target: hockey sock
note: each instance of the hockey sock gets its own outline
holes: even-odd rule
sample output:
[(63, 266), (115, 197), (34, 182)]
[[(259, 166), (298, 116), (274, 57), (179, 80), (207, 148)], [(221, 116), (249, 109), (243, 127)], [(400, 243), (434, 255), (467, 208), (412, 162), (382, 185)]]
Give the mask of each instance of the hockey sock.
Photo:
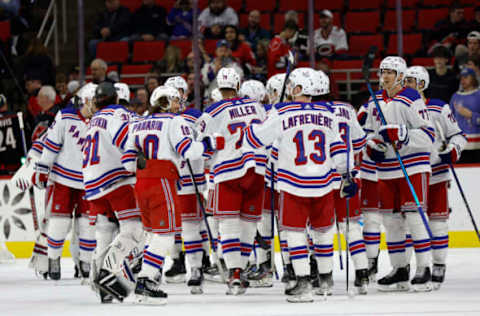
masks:
[(65, 238), (67, 234), (70, 229), (71, 218), (69, 217), (56, 216), (52, 216), (49, 221), (48, 230), (48, 257), (52, 259), (56, 259), (61, 257), (62, 252)]
[(391, 264), (393, 268), (401, 267), (405, 267), (407, 263), (405, 255), (405, 223), (404, 219), (400, 213), (384, 213), (383, 216), (383, 221), (385, 228), (387, 246)]
[(406, 220), (409, 230), (412, 236), (415, 252), (417, 267), (429, 267), (431, 264), (431, 246), (430, 239), (428, 233), (418, 212), (405, 212)]
[(407, 232), (405, 238), (405, 251), (406, 261), (407, 263), (411, 263), (411, 259), (413, 252), (413, 239), (407, 228)]
[(449, 237), (448, 236), (448, 224), (447, 220), (443, 219), (430, 219), (430, 225), (433, 236), (432, 247), (432, 255), (434, 264), (445, 264), (448, 250)]
[(106, 250), (113, 240), (115, 236), (118, 232), (118, 228), (116, 224), (112, 222), (106, 217), (102, 215), (98, 215), (96, 220), (95, 229), (96, 248), (95, 252), (97, 256), (96, 260), (99, 263), (103, 262), (104, 256), (106, 254)]
[(284, 231), (279, 231), (279, 238), (280, 242), (281, 252), (282, 257), (285, 264), (290, 264), (290, 257), (288, 243), (286, 236), (286, 232)]
[(201, 220), (200, 232), (202, 244), (202, 247), (206, 254), (209, 254), (210, 248), (209, 242), (207, 228), (206, 230), (205, 224), (203, 220)]
[(331, 227), (326, 229), (317, 231), (313, 230), (311, 232), (313, 238), (314, 246), (314, 252), (317, 263), (319, 273), (323, 274), (331, 272), (333, 268), (333, 243), (334, 231), (333, 227)]
[(364, 215), (364, 219), (363, 236), (365, 243), (366, 249), (366, 253), (368, 258), (377, 258), (379, 254), (380, 241), (381, 237), (381, 230), (382, 216), (380, 212), (376, 211), (368, 211), (363, 213)]
[(74, 218), (72, 222), (71, 237), (69, 249), (72, 256), (72, 260), (73, 260), (75, 265), (78, 266), (79, 264), (80, 259), (79, 230), (79, 225), (78, 218)]
[(200, 233), (201, 221), (182, 221), (182, 236), (184, 241), (185, 253), (186, 260), (192, 268), (200, 268), (202, 265), (203, 248), (202, 245), (202, 237)]
[(254, 238), (256, 233), (257, 227), (257, 222), (248, 221), (244, 220), (240, 220), (241, 226), (241, 233), (240, 237), (241, 247), (242, 268), (246, 268), (251, 253), (253, 248)]
[(308, 257), (308, 248), (306, 242), (305, 232), (291, 231), (285, 231), (289, 247), (290, 259), (294, 269), (296, 276), (303, 276), (310, 275), (310, 267)]
[(174, 238), (174, 245), (173, 245), (171, 250), (170, 251), (170, 255), (172, 259), (178, 259), (181, 251), (182, 251), (182, 237), (181, 233), (175, 233)]
[(79, 243), (79, 247), (80, 251), (79, 258), (80, 260), (85, 262), (90, 263), (92, 256), (94, 249), (95, 251), (96, 244), (95, 235), (95, 231), (94, 227), (90, 225), (87, 217), (82, 216), (76, 219), (76, 221), (78, 223)]
[(142, 269), (137, 277), (147, 277), (150, 279), (154, 279), (157, 274), (163, 267), (166, 255), (169, 249), (172, 249), (175, 239), (175, 235), (166, 235), (152, 234), (149, 243), (148, 248), (144, 250)]
[(228, 269), (237, 268), (244, 268), (242, 257), (241, 259), (241, 251), (240, 238), (243, 227), (239, 218), (235, 217), (235, 218), (218, 218), (219, 226), (219, 230), (221, 238), (221, 242), (223, 255), (226, 265)]
[[(271, 245), (271, 215), (272, 217), (271, 211), (265, 210), (264, 210), (262, 214), (262, 217), (260, 221), (257, 226), (258, 228), (259, 233), (264, 241), (269, 245)], [(257, 263), (261, 264), (262, 263), (266, 261), (267, 261), (267, 254), (269, 250), (270, 249), (266, 250), (260, 247), (257, 250)]]
[(223, 258), (223, 254), (222, 247), (219, 247), (219, 226), (218, 219), (212, 216), (208, 216), (207, 219), (211, 232), (213, 240), (212, 241), (215, 246), (215, 249), (217, 249), (217, 253), (219, 258)]
[[(356, 270), (361, 269), (368, 269), (368, 260), (366, 254), (366, 249), (362, 234), (360, 225), (357, 220), (350, 220), (349, 227), (349, 233), (348, 237), (349, 243), (349, 250)], [(341, 230), (344, 235), (346, 234), (346, 223), (342, 222), (339, 226)]]

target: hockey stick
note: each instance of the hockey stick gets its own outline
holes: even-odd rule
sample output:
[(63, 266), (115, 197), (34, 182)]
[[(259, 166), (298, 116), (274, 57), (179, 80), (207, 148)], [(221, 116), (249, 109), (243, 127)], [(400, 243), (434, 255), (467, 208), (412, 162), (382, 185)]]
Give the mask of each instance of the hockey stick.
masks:
[(336, 216), (335, 220), (336, 220), (337, 238), (338, 249), (339, 257), (340, 269), (342, 270), (344, 269), (343, 264), (342, 246), (341, 241), (340, 231), (339, 226), (338, 217)]
[[(349, 217), (350, 213), (350, 209), (349, 196), (346, 199), (346, 227), (345, 231), (346, 251), (346, 292), (348, 296), (353, 296), (349, 291), (349, 260), (350, 256), (349, 245), (349, 226), (350, 222)], [(346, 162), (347, 166), (346, 171), (346, 177), (348, 182), (352, 181), (351, 180), (350, 175), (350, 153), (349, 148), (350, 150), (349, 141), (350, 137), (349, 136), (349, 130), (347, 126), (345, 134), (346, 151), (347, 157)]]
[[(362, 70), (365, 81), (366, 81), (367, 87), (372, 98), (381, 120), (381, 125), (387, 125), (385, 117), (372, 89), (369, 79), (369, 74), (377, 48), (378, 47), (372, 46), (369, 51), (365, 58)], [(418, 197), (412, 184), (396, 145), (392, 142), (392, 147), (401, 167), (403, 173), (416, 204), (418, 213), (420, 214), (422, 221), (426, 229), (431, 240), (433, 239), (433, 235), (430, 228), (426, 217), (422, 207), (419, 201)]]
[[(449, 163), (450, 170), (451, 170), (458, 188), (463, 200), (469, 215), (475, 231), (478, 238), (480, 242), (480, 234), (471, 210), (470, 206), (467, 200), (464, 192), (457, 175), (452, 163)], [(435, 126), (439, 134), (441, 141), (442, 139), (443, 146), (447, 147), (447, 141), (445, 137), (444, 133), (438, 121), (434, 121)]]
[(196, 196), (202, 213), (205, 225), (206, 226), (209, 240), (211, 249), (213, 250), (213, 258), (215, 263), (216, 261), (223, 283), (227, 282), (226, 281), (225, 276), (222, 264), (219, 262), (217, 248), (215, 245), (213, 237), (207, 218), (207, 216), (198, 187), (198, 186), (194, 177), (193, 169), (192, 168), (189, 159), (186, 159), (187, 164), (195, 191)]

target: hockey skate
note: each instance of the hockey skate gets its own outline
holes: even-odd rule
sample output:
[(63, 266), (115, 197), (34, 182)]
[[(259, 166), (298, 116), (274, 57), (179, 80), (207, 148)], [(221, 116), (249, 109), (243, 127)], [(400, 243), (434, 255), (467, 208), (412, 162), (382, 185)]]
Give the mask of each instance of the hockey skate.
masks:
[(433, 289), (436, 290), (440, 289), (441, 286), (444, 280), (446, 269), (446, 265), (444, 264), (434, 264), (433, 266), (432, 277), (432, 281)]
[(415, 291), (418, 292), (427, 292), (432, 291), (433, 287), (432, 286), (432, 277), (430, 267), (417, 267), (416, 273), (414, 277), (411, 281), (412, 286)]
[(282, 283), (283, 281), (283, 277), (287, 278), (286, 279), (285, 291), (286, 296), (287, 295), (291, 295), (289, 293), (292, 288), (295, 287), (296, 283), (296, 277), (295, 272), (293, 268), (293, 266), (290, 262), (290, 264), (287, 264), (285, 269), (284, 270), (284, 274), (282, 278)]
[(379, 291), (387, 292), (396, 291), (409, 291), (409, 269), (406, 267), (395, 267), (389, 274), (382, 278), (377, 281)]
[(242, 269), (238, 268), (233, 268), (229, 270), (228, 287), (226, 294), (229, 295), (243, 295), (246, 291), (247, 287), (249, 286), (249, 282), (246, 280)]
[(61, 269), (60, 262), (61, 258), (60, 257), (56, 259), (53, 259), (49, 258), (48, 261), (48, 275), (50, 279), (55, 280), (60, 280), (61, 276)]
[(368, 258), (368, 276), (371, 283), (376, 282), (376, 275), (378, 272), (378, 257), (374, 257), (376, 258)]
[(165, 305), (167, 302), (168, 295), (160, 289), (160, 284), (155, 281), (150, 279), (146, 277), (140, 277), (137, 281), (135, 290), (136, 298), (136, 302), (140, 304)]
[(319, 274), (319, 287), (315, 292), (316, 295), (332, 295), (333, 281), (332, 272), (328, 272), (330, 273)]
[(218, 264), (221, 264), (223, 268), (223, 271), (228, 271), (224, 259), (220, 258), (218, 263), (211, 265), (210, 266), (210, 262), (208, 258), (208, 256), (206, 261), (204, 258), (204, 261), (202, 265), (202, 268), (204, 275), (205, 280), (213, 282), (222, 283), (224, 283), (223, 279), (227, 279), (227, 277), (223, 278), (220, 274), (221, 273)]
[(310, 278), (312, 285), (312, 287), (315, 291), (315, 289), (319, 288), (319, 274), (318, 269), (317, 262), (314, 256), (312, 254), (310, 257)]
[(360, 269), (355, 271), (355, 277), (354, 286), (356, 287), (358, 294), (366, 295), (368, 291), (369, 290), (367, 290), (369, 282), (369, 273), (368, 269)]
[(247, 276), (250, 283), (250, 286), (254, 288), (267, 287), (272, 287), (273, 285), (273, 276), (270, 265), (270, 260), (268, 260), (262, 263), (261, 263), (257, 270)]
[(297, 278), (297, 280), (296, 284), (290, 291), (290, 293), (288, 297), (287, 296), (287, 301), (293, 303), (298, 303), (313, 302), (312, 287), (311, 283), (310, 278), (309, 276), (302, 276)]
[(247, 267), (244, 271), (245, 271), (244, 273), (247, 278), (248, 279), (249, 279), (251, 275), (255, 273), (258, 269), (257, 265), (254, 263), (248, 262)]
[(191, 294), (203, 294), (203, 279), (204, 281), (203, 273), (201, 268), (192, 268), (191, 270), (191, 274), (190, 278), (187, 283), (187, 286), (191, 288), (190, 289)]
[(90, 272), (90, 264), (86, 262), (82, 261), (80, 261), (78, 267), (79, 273), (79, 277), (82, 279), (81, 282), (82, 285), (88, 285), (89, 276)]
[(173, 263), (171, 267), (165, 274), (165, 278), (167, 283), (181, 283), (185, 282), (186, 278), (185, 256), (185, 255), (184, 251), (180, 252), (179, 258), (173, 260)]
[(114, 274), (104, 269), (101, 269), (98, 274), (97, 278), (94, 281), (100, 292), (100, 296), (102, 303), (104, 303), (104, 299), (109, 297), (109, 295), (121, 302), (123, 302), (123, 300), (128, 294), (126, 290), (117, 279)]

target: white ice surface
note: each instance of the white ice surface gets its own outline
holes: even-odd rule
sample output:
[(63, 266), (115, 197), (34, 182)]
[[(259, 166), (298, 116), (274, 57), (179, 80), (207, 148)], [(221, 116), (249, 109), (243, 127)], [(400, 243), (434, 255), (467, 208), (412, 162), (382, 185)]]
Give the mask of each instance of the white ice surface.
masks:
[[(429, 293), (380, 293), (371, 285), (368, 295), (349, 298), (345, 294), (345, 272), (338, 269), (338, 257), (334, 259), (337, 266), (334, 275), (334, 294), (325, 301), (322, 297), (316, 295), (314, 303), (300, 304), (287, 303), (283, 294), (283, 285), (277, 281), (271, 289), (249, 289), (245, 296), (233, 297), (225, 295), (225, 285), (210, 283), (205, 284), (205, 294), (196, 296), (190, 295), (186, 285), (165, 285), (164, 290), (170, 295), (167, 306), (143, 306), (134, 304), (131, 296), (124, 304), (117, 303), (105, 305), (100, 304), (96, 296), (88, 286), (80, 286), (79, 281), (73, 279), (73, 264), (71, 259), (62, 259), (62, 275), (65, 279), (58, 282), (41, 280), (35, 277), (32, 270), (27, 268), (28, 260), (18, 260), (13, 264), (0, 264), (0, 316), (19, 315), (35, 316), (40, 315), (106, 315), (110, 316), (125, 315), (132, 316), (155, 315), (159, 316), (170, 315), (212, 316), (255, 315), (440, 315), (480, 315), (480, 275), (479, 270), (480, 248), (450, 250), (445, 283), (440, 290)], [(389, 272), (389, 263), (386, 253), (382, 252), (380, 259), (380, 277)]]

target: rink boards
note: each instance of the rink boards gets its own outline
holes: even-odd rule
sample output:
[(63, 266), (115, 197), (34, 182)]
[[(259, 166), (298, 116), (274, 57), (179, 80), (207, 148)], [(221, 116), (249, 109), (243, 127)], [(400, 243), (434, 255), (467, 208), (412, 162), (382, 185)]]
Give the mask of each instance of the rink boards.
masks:
[[(28, 194), (22, 193), (10, 182), (8, 177), (0, 177), (0, 241), (5, 239), (7, 247), (18, 258), (23, 258), (30, 257), (34, 243), (34, 233), (30, 202)], [(473, 247), (480, 247), (480, 243), (477, 238), (475, 233), (468, 213), (455, 182), (452, 180), (449, 192), (449, 201), (452, 211), (449, 223), (450, 231), (449, 235), (450, 239), (450, 247), (454, 248)], [(464, 191), (470, 204), (474, 216), (478, 225), (480, 220), (480, 164), (472, 164), (468, 165), (460, 165), (456, 167), (457, 173)], [(36, 190), (35, 198), (38, 211), (43, 214), (43, 207), (44, 201), (42, 191)], [(70, 256), (68, 249), (69, 242), (66, 241), (63, 254), (65, 256)], [(385, 250), (385, 239), (383, 235), (381, 247)], [(278, 239), (276, 237), (276, 250), (279, 251)], [(337, 250), (336, 238), (334, 238), (335, 246)]]

